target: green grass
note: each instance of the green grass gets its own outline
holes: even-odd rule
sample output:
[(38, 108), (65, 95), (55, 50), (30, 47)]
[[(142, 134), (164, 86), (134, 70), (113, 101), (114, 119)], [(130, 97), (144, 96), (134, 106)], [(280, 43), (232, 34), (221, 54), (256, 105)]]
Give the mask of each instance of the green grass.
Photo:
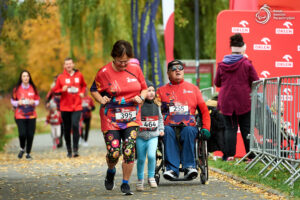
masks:
[(268, 171), (265, 171), (262, 175), (258, 175), (259, 171), (265, 166), (261, 163), (256, 164), (252, 169), (247, 172), (245, 171), (246, 163), (243, 162), (238, 165), (233, 165), (236, 163), (234, 162), (225, 162), (221, 160), (209, 160), (209, 166), (220, 169), (233, 175), (264, 185), (272, 188), (278, 191), (282, 192), (286, 194), (286, 196), (291, 196), (300, 199), (300, 179), (299, 179), (295, 182), (293, 187), (290, 187), (286, 184), (282, 184), (290, 177), (290, 173), (286, 170), (274, 170), (268, 177), (264, 178), (263, 179), (264, 174)]

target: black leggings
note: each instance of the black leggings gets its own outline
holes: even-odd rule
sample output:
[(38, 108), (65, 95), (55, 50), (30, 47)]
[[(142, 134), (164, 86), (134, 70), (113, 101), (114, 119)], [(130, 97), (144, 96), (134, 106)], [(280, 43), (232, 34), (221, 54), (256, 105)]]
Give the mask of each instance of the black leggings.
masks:
[(21, 149), (25, 149), (25, 145), (26, 147), (26, 152), (28, 155), (31, 151), (36, 125), (36, 120), (35, 118), (33, 119), (15, 119), (16, 123), (18, 127), (19, 135), (19, 140)]
[(64, 134), (66, 145), (68, 152), (71, 152), (72, 148), (71, 143), (71, 129), (73, 132), (73, 150), (76, 151), (78, 150), (79, 134), (79, 123), (81, 115), (81, 111), (69, 112), (62, 111), (61, 113), (63, 122), (64, 130)]
[(85, 125), (85, 130), (84, 132), (82, 127), (82, 132), (81, 133), (83, 134), (81, 135), (85, 142), (87, 142), (88, 138), (89, 131), (90, 127), (90, 124), (91, 118), (84, 118), (83, 121)]
[(250, 112), (240, 115), (236, 115), (234, 112), (232, 116), (228, 116), (224, 115), (225, 129), (225, 153), (224, 157), (230, 157), (235, 155), (236, 153), (237, 136), (238, 126), (239, 124), (241, 133), (245, 147), (246, 153), (248, 153), (250, 148), (250, 142), (247, 136), (250, 134), (250, 116), (251, 116)]

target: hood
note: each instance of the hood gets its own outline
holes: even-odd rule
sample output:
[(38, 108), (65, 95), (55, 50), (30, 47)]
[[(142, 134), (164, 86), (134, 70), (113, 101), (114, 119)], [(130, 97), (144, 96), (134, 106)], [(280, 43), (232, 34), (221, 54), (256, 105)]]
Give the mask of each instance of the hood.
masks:
[(244, 57), (242, 56), (244, 55), (238, 54), (234, 54), (232, 55), (226, 55), (221, 63), (219, 63), (219, 68), (220, 66), (223, 70), (228, 71), (235, 71), (244, 60), (248, 58)]

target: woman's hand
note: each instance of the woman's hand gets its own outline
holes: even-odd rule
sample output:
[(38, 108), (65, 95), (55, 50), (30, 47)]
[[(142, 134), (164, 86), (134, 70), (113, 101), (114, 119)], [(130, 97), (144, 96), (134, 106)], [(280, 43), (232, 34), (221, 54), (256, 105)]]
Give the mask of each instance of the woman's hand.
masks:
[(142, 104), (143, 102), (143, 101), (140, 96), (136, 96), (131, 100), (134, 102), (138, 104)]
[(35, 103), (35, 101), (31, 99), (29, 101), (29, 105), (34, 105)]
[(104, 105), (110, 102), (111, 100), (112, 99), (106, 96), (103, 96), (100, 101), (101, 104)]

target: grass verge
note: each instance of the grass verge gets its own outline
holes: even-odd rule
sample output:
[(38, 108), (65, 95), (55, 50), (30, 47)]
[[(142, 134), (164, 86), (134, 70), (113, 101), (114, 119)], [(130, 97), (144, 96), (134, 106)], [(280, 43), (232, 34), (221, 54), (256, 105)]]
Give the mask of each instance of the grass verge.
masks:
[(209, 166), (219, 169), (223, 171), (231, 174), (257, 183), (271, 188), (281, 192), (285, 194), (287, 196), (292, 197), (296, 199), (300, 199), (300, 181), (299, 179), (295, 182), (293, 187), (290, 187), (286, 184), (284, 184), (285, 180), (286, 180), (290, 177), (290, 173), (286, 170), (285, 169), (281, 170), (274, 170), (270, 175), (265, 178), (263, 178), (264, 175), (267, 171), (261, 175), (258, 175), (260, 171), (264, 166), (261, 162), (255, 165), (252, 169), (246, 172), (245, 170), (246, 164), (245, 162), (240, 163), (239, 165), (235, 165), (235, 162), (231, 161), (227, 162), (225, 162), (220, 159), (215, 160), (209, 160)]

